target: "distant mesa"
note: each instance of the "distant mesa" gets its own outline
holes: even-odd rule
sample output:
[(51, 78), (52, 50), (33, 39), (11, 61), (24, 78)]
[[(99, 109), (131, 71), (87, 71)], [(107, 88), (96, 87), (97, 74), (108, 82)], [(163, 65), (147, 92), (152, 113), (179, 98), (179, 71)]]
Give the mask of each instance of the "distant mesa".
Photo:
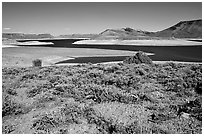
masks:
[(50, 34), (31, 34), (17, 33), (3, 33), (2, 36), (2, 38), (13, 39), (36, 39), (49, 38), (53, 38), (55, 37)]
[(66, 35), (60, 35), (55, 38), (93, 38), (99, 34), (68, 34)]

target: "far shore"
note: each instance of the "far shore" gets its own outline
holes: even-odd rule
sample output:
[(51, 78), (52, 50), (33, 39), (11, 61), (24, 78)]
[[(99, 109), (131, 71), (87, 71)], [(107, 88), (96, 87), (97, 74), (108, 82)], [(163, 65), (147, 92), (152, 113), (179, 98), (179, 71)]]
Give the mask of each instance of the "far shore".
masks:
[[(173, 39), (165, 40), (167, 39), (157, 40), (125, 40), (112, 39), (108, 40), (83, 40), (77, 41), (71, 44), (78, 46), (76, 45), (127, 45), (144, 46), (191, 46), (202, 45), (202, 42), (198, 42), (194, 39)], [(3, 40), (2, 47), (2, 48), (13, 47), (18, 47), (18, 45), (27, 45), (25, 46), (33, 45), (31, 46), (46, 45), (51, 46), (55, 43), (50, 42), (46, 42), (32, 41), (22, 42), (18, 42), (15, 40)], [(53, 39), (54, 41), (54, 38)]]
[(173, 40), (85, 40), (74, 42), (73, 44), (77, 45), (86, 44), (92, 45), (96, 44), (105, 45), (130, 45), (151, 46), (149, 45), (154, 46), (189, 46), (198, 45), (202, 45), (202, 42), (190, 41), (189, 41), (186, 39), (177, 39)]

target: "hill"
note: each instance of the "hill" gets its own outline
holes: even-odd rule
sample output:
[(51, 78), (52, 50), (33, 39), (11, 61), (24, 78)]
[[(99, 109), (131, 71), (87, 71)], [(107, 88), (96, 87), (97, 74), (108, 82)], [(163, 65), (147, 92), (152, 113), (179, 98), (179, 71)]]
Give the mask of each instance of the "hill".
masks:
[(157, 32), (152, 35), (152, 36), (161, 37), (167, 37), (184, 38), (202, 38), (202, 21), (201, 19), (199, 20), (183, 21), (180, 22), (175, 25), (172, 26), (164, 30), (160, 31)]
[(94, 38), (94, 39), (101, 40), (115, 39), (128, 40), (138, 40), (150, 39), (177, 38), (202, 38), (202, 20), (200, 19), (201, 20), (182, 21), (168, 28), (161, 31), (154, 32), (150, 32), (141, 30), (137, 30), (127, 27), (128, 28), (116, 29), (108, 29), (104, 31)]
[(99, 39), (97, 40), (104, 39), (102, 40), (107, 39), (105, 40), (110, 39), (118, 39), (125, 40), (140, 39), (149, 39), (153, 38), (148, 35), (152, 33), (150, 32), (140, 30), (136, 30), (128, 27), (127, 28), (117, 29), (108, 29), (102, 32), (97, 36), (96, 37), (95, 39)]
[[(168, 38), (166, 39), (177, 38), (202, 38), (202, 20), (200, 19), (201, 20), (182, 21), (168, 28), (161, 31), (154, 32), (150, 32), (131, 28), (128, 27), (119, 29), (107, 29), (99, 34), (76, 34), (60, 35), (56, 37), (58, 38), (89, 38), (97, 40), (109, 40), (113, 39), (128, 40), (142, 40), (157, 39), (161, 39)], [(33, 34), (15, 33), (3, 33), (2, 38), (5, 39), (32, 39), (49, 38), (53, 38), (55, 37), (50, 34)]]

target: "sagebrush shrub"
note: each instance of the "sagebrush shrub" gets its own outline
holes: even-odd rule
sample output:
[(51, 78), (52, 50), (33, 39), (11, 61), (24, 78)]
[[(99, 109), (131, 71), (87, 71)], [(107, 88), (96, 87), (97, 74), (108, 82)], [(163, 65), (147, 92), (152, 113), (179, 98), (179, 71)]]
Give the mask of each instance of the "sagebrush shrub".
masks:
[(38, 59), (36, 59), (32, 61), (33, 68), (34, 67), (41, 67), (42, 65), (42, 60)]
[[(14, 68), (12, 72), (12, 68), (3, 68), (2, 85), (3, 94), (2, 107), (3, 119), (6, 121), (2, 124), (7, 127), (3, 127), (3, 133), (13, 133), (24, 132), (17, 122), (26, 120), (30, 121), (30, 130), (26, 131), (32, 133), (95, 133), (110, 134), (115, 133), (130, 134), (134, 133), (138, 134), (153, 133), (201, 133), (202, 115), (202, 69), (201, 65), (197, 65), (193, 66), (184, 64), (158, 64), (153, 66), (146, 64), (128, 64), (123, 63), (119, 64), (112, 64), (108, 65), (102, 64), (96, 65), (86, 64), (74, 66), (64, 66), (56, 67), (56, 66), (37, 68)], [(15, 122), (16, 128), (9, 127), (13, 120)], [(184, 113), (189, 115), (186, 117), (181, 115)], [(10, 120), (6, 119), (11, 116)]]
[(3, 117), (9, 115), (14, 114), (18, 114), (22, 112), (22, 105), (19, 104), (15, 102), (14, 98), (8, 94), (4, 93), (3, 95), (2, 106), (2, 115)]

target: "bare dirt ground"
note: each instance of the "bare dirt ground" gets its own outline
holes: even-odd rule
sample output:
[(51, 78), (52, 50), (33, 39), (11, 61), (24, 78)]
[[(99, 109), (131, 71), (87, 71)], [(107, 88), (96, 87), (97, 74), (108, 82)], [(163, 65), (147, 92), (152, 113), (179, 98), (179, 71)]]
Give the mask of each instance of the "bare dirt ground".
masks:
[(27, 67), (32, 66), (32, 60), (37, 59), (41, 59), (43, 64), (43, 66), (53, 65), (54, 63), (65, 60), (72, 59), (76, 57), (82, 57), (101, 56), (128, 56), (133, 55), (136, 53), (133, 51), (124, 51), (114, 50), (94, 49), (87, 49), (67, 48), (61, 48), (41, 47), (20, 47), (14, 48), (16, 47), (12, 48), (3, 48), (2, 51), (2, 66), (5, 67), (11, 67), (15, 66), (20, 67)]

